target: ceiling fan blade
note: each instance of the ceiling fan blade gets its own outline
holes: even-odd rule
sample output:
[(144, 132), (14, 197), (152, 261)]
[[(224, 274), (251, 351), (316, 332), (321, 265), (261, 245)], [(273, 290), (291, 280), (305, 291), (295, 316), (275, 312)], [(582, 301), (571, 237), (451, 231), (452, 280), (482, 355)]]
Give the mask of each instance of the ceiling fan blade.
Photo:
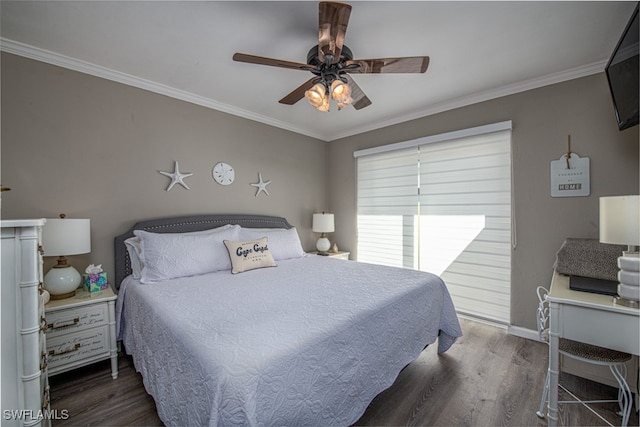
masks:
[(330, 54), (332, 58), (331, 63), (336, 63), (339, 61), (352, 7), (348, 4), (336, 2), (319, 2), (319, 31), (318, 58), (321, 63), (326, 63), (325, 57)]
[(279, 101), (280, 103), (288, 105), (292, 105), (296, 103), (304, 97), (306, 91), (312, 87), (315, 83), (316, 77), (313, 77), (307, 81), (294, 90)]
[(346, 74), (344, 75), (351, 90), (351, 97), (353, 100), (351, 104), (357, 111), (368, 106), (372, 103), (370, 99), (366, 96), (362, 90), (356, 83), (350, 75)]
[(348, 66), (354, 64), (360, 65), (360, 69), (349, 71), (351, 73), (425, 73), (429, 64), (429, 56), (419, 56), (417, 57), (383, 58), (375, 59), (358, 59), (345, 61), (345, 65)]
[(263, 65), (272, 66), (290, 69), (309, 70), (310, 66), (307, 64), (300, 63), (282, 60), (264, 57), (241, 53), (235, 53), (233, 56), (233, 60), (238, 62), (242, 62)]

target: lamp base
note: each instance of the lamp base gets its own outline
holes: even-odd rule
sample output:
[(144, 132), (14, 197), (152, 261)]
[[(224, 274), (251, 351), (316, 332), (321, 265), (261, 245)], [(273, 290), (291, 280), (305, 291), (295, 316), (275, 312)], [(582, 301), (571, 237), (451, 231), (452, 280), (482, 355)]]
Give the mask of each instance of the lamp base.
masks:
[(330, 248), (331, 247), (330, 242), (327, 238), (323, 236), (318, 239), (316, 245), (317, 250), (322, 253), (326, 253)]
[(622, 306), (632, 308), (640, 308), (640, 301), (632, 300), (615, 296), (614, 298), (613, 296), (613, 301), (614, 305)]
[(68, 293), (55, 295), (54, 294), (50, 294), (50, 300), (57, 300), (70, 298), (74, 296), (75, 296), (76, 292), (75, 290), (73, 291)]
[(624, 251), (622, 257), (619, 257), (617, 264), (620, 269), (618, 272), (618, 278), (619, 284), (617, 290), (619, 296), (623, 299), (629, 301), (634, 301), (637, 303), (640, 299), (640, 257), (638, 256), (638, 252)]
[(62, 299), (74, 296), (76, 289), (80, 286), (82, 278), (78, 271), (70, 265), (66, 264), (61, 266), (56, 265), (44, 276), (44, 289), (48, 291), (51, 299)]

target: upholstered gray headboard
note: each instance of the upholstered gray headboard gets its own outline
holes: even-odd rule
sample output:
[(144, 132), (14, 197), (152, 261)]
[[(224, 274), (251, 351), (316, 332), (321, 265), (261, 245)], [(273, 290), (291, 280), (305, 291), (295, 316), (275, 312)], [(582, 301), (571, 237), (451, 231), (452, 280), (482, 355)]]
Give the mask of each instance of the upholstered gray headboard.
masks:
[(131, 262), (124, 241), (129, 238), (134, 236), (133, 230), (141, 230), (158, 233), (178, 233), (207, 230), (229, 224), (236, 224), (248, 228), (292, 228), (292, 226), (285, 218), (279, 217), (259, 215), (227, 214), (212, 214), (208, 215), (185, 216), (154, 219), (137, 222), (133, 227), (126, 232), (115, 237), (114, 245), (115, 255), (115, 285), (118, 290), (122, 280), (131, 273)]

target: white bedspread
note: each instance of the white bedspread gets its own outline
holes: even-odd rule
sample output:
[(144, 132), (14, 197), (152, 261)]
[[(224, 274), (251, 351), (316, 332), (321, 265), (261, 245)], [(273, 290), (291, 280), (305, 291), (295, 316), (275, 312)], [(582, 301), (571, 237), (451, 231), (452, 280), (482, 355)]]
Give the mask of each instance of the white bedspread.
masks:
[(315, 256), (278, 262), (278, 267), (255, 270), (235, 275), (227, 271), (145, 285), (128, 277), (119, 292), (119, 326), (126, 351), (133, 356), (136, 369), (142, 373), (146, 389), (155, 399), (159, 416), (166, 425), (250, 425), (313, 426), (350, 425), (360, 417), (374, 397), (392, 384), (400, 370), (419, 355), (425, 346), (438, 340), (438, 352), (446, 351), (462, 333), (447, 289), (439, 277), (426, 273)]

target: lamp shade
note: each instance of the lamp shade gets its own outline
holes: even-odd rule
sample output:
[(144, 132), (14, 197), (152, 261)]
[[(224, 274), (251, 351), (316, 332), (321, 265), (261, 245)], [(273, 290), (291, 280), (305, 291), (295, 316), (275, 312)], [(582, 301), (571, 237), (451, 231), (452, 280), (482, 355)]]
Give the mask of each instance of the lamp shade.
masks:
[(83, 254), (91, 252), (90, 223), (90, 219), (79, 219), (56, 218), (52, 219), (47, 219), (45, 226), (43, 227), (42, 236), (44, 256), (62, 256)]
[(640, 245), (640, 195), (630, 195), (626, 196), (600, 197), (599, 201), (600, 222), (600, 243), (635, 245)]
[(334, 215), (329, 213), (313, 213), (312, 232), (327, 233), (334, 232)]

